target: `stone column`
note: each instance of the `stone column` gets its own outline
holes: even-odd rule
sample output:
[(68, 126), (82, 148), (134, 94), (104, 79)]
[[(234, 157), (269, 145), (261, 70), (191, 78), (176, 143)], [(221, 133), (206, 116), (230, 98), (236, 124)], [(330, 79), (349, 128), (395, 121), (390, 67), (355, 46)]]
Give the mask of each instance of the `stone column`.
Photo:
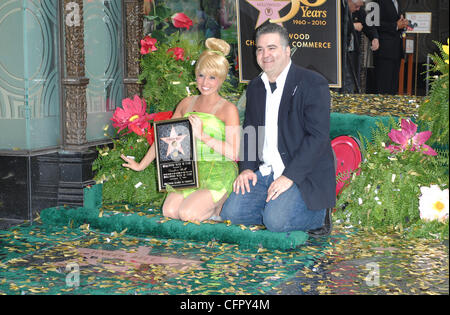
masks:
[(136, 94), (141, 95), (142, 89), (141, 84), (138, 83), (138, 77), (140, 70), (140, 41), (143, 36), (143, 0), (124, 0), (124, 19), (125, 23), (123, 24), (125, 48), (124, 49), (124, 56), (125, 62), (124, 69), (124, 73), (125, 97), (131, 97)]
[(92, 168), (92, 164), (96, 157), (96, 151), (89, 148), (86, 135), (87, 125), (87, 107), (86, 90), (89, 80), (85, 75), (84, 25), (83, 14), (83, 0), (61, 0), (62, 19), (64, 34), (62, 46), (64, 47), (64, 71), (62, 80), (63, 92), (62, 116), (63, 134), (62, 150), (58, 152), (58, 175), (59, 179), (57, 191), (57, 205), (79, 206), (83, 204), (83, 190), (86, 186), (94, 184)]
[(63, 116), (64, 123), (63, 126), (63, 145), (64, 149), (73, 150), (83, 150), (86, 143), (87, 113), (86, 88), (89, 81), (85, 76), (84, 28), (83, 13), (83, 0), (63, 0), (62, 12), (63, 10), (64, 35), (65, 71), (62, 82), (64, 93)]

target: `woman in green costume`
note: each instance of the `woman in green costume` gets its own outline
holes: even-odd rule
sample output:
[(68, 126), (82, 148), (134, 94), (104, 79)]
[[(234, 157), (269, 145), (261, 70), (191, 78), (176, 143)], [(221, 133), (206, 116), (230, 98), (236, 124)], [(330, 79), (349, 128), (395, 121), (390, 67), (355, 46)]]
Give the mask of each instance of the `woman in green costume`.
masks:
[[(198, 165), (199, 189), (172, 189), (167, 196), (163, 206), (163, 215), (172, 218), (187, 221), (203, 221), (220, 214), (222, 206), (232, 189), (232, 185), (238, 173), (238, 169), (235, 161), (238, 159), (240, 139), (239, 113), (235, 105), (224, 99), (218, 93), (228, 73), (229, 64), (225, 56), (230, 52), (230, 46), (224, 40), (213, 38), (208, 38), (205, 43), (206, 48), (200, 56), (195, 68), (197, 87), (201, 94), (187, 97), (179, 103), (172, 118), (188, 117), (193, 129), (193, 134), (196, 139)], [(126, 163), (122, 166), (138, 171), (143, 171), (155, 158), (155, 148), (153, 144), (144, 157), (139, 163), (123, 155), (121, 157)]]

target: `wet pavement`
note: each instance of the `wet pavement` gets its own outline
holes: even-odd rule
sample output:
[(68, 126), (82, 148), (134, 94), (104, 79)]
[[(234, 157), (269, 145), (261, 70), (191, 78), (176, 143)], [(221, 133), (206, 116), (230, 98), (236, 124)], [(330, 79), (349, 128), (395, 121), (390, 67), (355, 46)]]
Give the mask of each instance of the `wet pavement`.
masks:
[[(323, 257), (317, 260), (313, 266), (300, 271), (293, 277), (274, 290), (270, 291), (271, 294), (298, 294), (313, 295), (317, 294), (336, 295), (398, 295), (449, 294), (449, 253), (448, 240), (443, 241), (423, 239), (406, 239), (397, 234), (385, 234), (373, 231), (363, 231), (350, 233), (342, 227), (337, 226), (329, 240), (336, 245), (326, 249)], [(346, 235), (346, 239), (338, 242), (333, 238), (337, 235)]]

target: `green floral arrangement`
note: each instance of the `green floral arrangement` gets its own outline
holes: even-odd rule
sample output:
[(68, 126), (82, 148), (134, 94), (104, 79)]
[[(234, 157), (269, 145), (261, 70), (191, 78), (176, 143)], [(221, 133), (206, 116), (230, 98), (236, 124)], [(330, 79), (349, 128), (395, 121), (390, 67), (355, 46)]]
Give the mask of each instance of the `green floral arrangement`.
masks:
[(447, 38), (447, 45), (443, 45), (438, 42), (434, 42), (440, 50), (440, 55), (436, 53), (430, 56), (433, 62), (429, 73), (440, 73), (436, 78), (430, 77), (432, 81), (430, 92), (430, 94), (419, 107), (419, 119), (424, 122), (426, 128), (432, 131), (433, 134), (431, 140), (432, 143), (438, 143), (445, 147), (448, 147), (449, 141), (449, 43)]
[(147, 113), (147, 105), (144, 99), (139, 98), (136, 94), (133, 99), (123, 99), (122, 106), (116, 109), (112, 118), (113, 124), (119, 137), (116, 139), (112, 139), (112, 147), (106, 146), (98, 149), (98, 156), (93, 165), (93, 169), (96, 173), (95, 180), (104, 184), (103, 189), (103, 201), (112, 203), (115, 202), (126, 202), (134, 204), (141, 203), (151, 203), (158, 208), (161, 204), (165, 195), (158, 192), (156, 184), (157, 180), (155, 165), (151, 165), (141, 172), (136, 172), (122, 166), (123, 161), (121, 155), (127, 156), (138, 160), (142, 159), (154, 141), (154, 136), (152, 122), (160, 120), (170, 119), (172, 115), (171, 111), (155, 113), (151, 114)]
[(201, 51), (201, 43), (190, 40), (183, 30), (188, 30), (193, 25), (192, 20), (183, 13), (171, 14), (170, 10), (162, 3), (153, 7), (153, 15), (144, 16), (152, 22), (153, 31), (141, 40), (141, 72), (139, 76), (139, 80), (143, 85), (143, 97), (150, 106), (150, 112), (173, 111), (179, 102), (184, 98), (189, 95), (198, 93), (195, 87), (195, 72), (194, 74), (195, 63)]
[(344, 223), (360, 228), (373, 228), (388, 231), (399, 231), (411, 236), (448, 238), (448, 151), (436, 151), (425, 143), (431, 136), (431, 131), (417, 132), (417, 126), (410, 120), (402, 119), (400, 125), (392, 118), (388, 126), (378, 122), (371, 141), (365, 138), (361, 139), (365, 160), (361, 163), (360, 167), (351, 174), (339, 174), (338, 180), (351, 175), (344, 188), (339, 195), (337, 202), (338, 208), (334, 215), (336, 219)]
[(139, 161), (143, 158), (154, 140), (152, 121), (169, 119), (177, 105), (181, 100), (189, 95), (197, 93), (195, 85), (195, 63), (201, 50), (200, 44), (190, 41), (183, 33), (184, 29), (188, 30), (192, 25), (192, 20), (183, 13), (172, 14), (162, 3), (153, 7), (153, 14), (145, 17), (153, 22), (153, 30), (141, 40), (141, 72), (138, 78), (143, 85), (143, 93), (142, 98), (136, 95), (131, 99), (124, 99), (121, 107), (116, 108), (112, 119), (118, 137), (113, 139), (111, 145), (97, 148), (99, 154), (93, 165), (96, 183), (103, 183), (103, 202), (108, 203), (123, 202), (131, 204), (146, 203), (157, 207), (161, 206), (165, 197), (165, 193), (160, 193), (157, 188), (157, 178), (155, 162), (148, 166), (144, 171), (136, 172), (122, 166), (123, 161), (121, 155), (132, 157)]

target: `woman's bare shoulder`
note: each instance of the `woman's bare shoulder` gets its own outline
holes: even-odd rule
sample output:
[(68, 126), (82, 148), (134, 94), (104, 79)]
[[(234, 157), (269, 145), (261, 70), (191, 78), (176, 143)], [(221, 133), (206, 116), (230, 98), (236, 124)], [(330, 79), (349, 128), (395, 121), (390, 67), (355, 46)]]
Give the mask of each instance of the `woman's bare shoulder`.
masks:
[(225, 101), (222, 108), (222, 115), (224, 116), (225, 120), (225, 122), (228, 122), (232, 124), (239, 123), (239, 113), (238, 109), (235, 104), (234, 104), (227, 100), (225, 100)]
[(181, 100), (177, 106), (175, 113), (178, 115), (176, 116), (182, 117), (187, 111), (189, 107), (189, 106), (194, 99), (195, 96), (189, 96)]

